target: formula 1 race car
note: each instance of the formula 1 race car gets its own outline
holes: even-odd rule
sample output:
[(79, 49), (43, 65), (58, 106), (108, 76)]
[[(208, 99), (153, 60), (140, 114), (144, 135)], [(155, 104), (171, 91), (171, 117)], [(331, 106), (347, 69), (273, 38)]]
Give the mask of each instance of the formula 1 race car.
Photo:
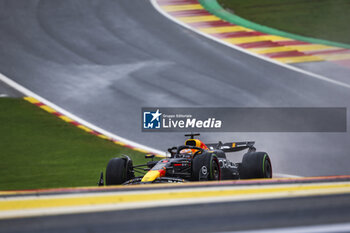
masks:
[[(199, 134), (187, 134), (191, 138), (186, 140), (184, 145), (167, 149), (171, 156), (157, 161), (153, 161), (154, 155), (146, 155), (146, 158), (153, 159), (145, 164), (134, 166), (132, 160), (127, 156), (111, 159), (108, 164), (106, 170), (106, 185), (158, 183), (174, 183), (190, 181), (224, 180), (237, 179), (266, 178), (272, 178), (272, 168), (270, 159), (267, 153), (263, 152), (256, 152), (253, 141), (224, 143), (220, 142), (213, 144), (205, 144), (198, 139), (194, 139), (195, 136), (199, 136)], [(228, 160), (225, 153), (241, 151), (247, 149), (249, 150), (244, 155), (241, 163), (233, 163)], [(143, 176), (135, 177), (135, 171), (145, 174)], [(103, 173), (100, 180), (100, 185), (104, 184), (102, 183)]]

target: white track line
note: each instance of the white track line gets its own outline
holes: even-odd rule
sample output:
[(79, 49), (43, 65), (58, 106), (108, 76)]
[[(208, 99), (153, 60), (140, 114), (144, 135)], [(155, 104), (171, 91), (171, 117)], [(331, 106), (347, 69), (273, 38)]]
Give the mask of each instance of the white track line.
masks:
[(58, 106), (44, 98), (34, 93), (28, 89), (17, 83), (12, 80), (4, 75), (0, 73), (0, 80), (15, 89), (27, 96), (30, 96), (35, 98), (46, 105), (47, 105), (52, 108), (66, 116), (93, 130), (113, 139), (120, 141), (134, 147), (138, 148), (154, 153), (161, 155), (166, 155), (165, 152), (146, 146), (135, 142), (124, 138), (107, 131), (102, 129), (95, 125), (84, 120), (73, 114)]
[(261, 59), (266, 61), (283, 67), (292, 70), (306, 75), (313, 78), (321, 80), (340, 86), (347, 88), (350, 88), (350, 84), (349, 84), (334, 80), (330, 78), (320, 75), (307, 71), (301, 69), (293, 66), (276, 61), (258, 54), (253, 53), (238, 46), (229, 43), (202, 32), (176, 19), (175, 17), (171, 16), (166, 12), (158, 5), (157, 0), (150, 0), (151, 3), (156, 10), (161, 14), (172, 21), (194, 32), (219, 43), (227, 46), (233, 49), (238, 50), (242, 52)]
[(308, 226), (298, 227), (278, 228), (269, 229), (255, 230), (242, 231), (222, 232), (223, 233), (328, 233), (330, 232), (335, 233), (346, 232), (346, 233), (350, 232), (350, 223), (343, 223), (339, 224), (334, 224), (320, 225)]
[(273, 178), (301, 178), (302, 176), (293, 175), (280, 173), (273, 173)]

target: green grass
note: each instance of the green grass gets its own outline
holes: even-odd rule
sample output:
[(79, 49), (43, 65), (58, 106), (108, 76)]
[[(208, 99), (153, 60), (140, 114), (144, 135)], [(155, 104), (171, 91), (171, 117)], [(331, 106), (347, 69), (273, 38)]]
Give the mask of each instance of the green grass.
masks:
[(104, 171), (109, 160), (117, 155), (126, 154), (130, 156), (136, 164), (145, 162), (144, 154), (117, 145), (112, 142), (99, 138), (61, 120), (55, 116), (21, 99), (5, 98), (0, 98), (0, 190), (29, 189), (85, 186), (96, 186), (101, 171)]
[(225, 9), (229, 9), (239, 16), (256, 23), (278, 29), (284, 31), (300, 35), (322, 39), (349, 44), (350, 44), (350, 29), (349, 25), (350, 19), (350, 0), (217, 0)]

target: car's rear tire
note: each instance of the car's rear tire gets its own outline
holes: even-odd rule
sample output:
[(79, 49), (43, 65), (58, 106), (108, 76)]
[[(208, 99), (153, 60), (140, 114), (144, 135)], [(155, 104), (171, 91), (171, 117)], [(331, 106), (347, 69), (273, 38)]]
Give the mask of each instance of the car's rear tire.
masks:
[(216, 180), (221, 180), (221, 172), (219, 163), (218, 159), (215, 155), (211, 154), (209, 154), (203, 153), (205, 154), (200, 154), (196, 156), (195, 157), (192, 161), (192, 176), (191, 180), (194, 181)]
[(271, 161), (267, 153), (263, 152), (247, 152), (243, 157), (242, 163), (240, 167), (240, 178), (243, 179), (266, 178), (272, 178), (272, 168)]
[(130, 159), (124, 158), (112, 158), (108, 163), (106, 170), (106, 185), (118, 185), (123, 183), (133, 178), (135, 176), (134, 175), (132, 167), (132, 162)]

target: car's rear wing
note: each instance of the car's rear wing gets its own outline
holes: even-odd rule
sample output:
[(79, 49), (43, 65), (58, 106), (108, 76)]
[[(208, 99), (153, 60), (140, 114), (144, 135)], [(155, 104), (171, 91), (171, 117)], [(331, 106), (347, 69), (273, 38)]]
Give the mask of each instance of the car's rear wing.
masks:
[(225, 152), (234, 152), (244, 150), (246, 149), (255, 150), (254, 144), (256, 143), (254, 141), (238, 142), (222, 143), (220, 140), (219, 143), (207, 144), (206, 144), (209, 149), (211, 150), (215, 150), (215, 149), (224, 151)]

